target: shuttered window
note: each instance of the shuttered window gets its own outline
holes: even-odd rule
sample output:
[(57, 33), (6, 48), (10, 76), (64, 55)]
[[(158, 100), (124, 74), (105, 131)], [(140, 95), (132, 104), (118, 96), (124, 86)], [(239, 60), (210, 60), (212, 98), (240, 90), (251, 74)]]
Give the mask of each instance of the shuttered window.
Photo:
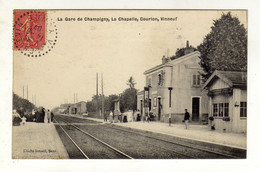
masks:
[(192, 85), (195, 86), (200, 86), (201, 82), (201, 78), (200, 75), (193, 75), (192, 78)]
[(247, 117), (247, 102), (240, 102), (240, 117)]

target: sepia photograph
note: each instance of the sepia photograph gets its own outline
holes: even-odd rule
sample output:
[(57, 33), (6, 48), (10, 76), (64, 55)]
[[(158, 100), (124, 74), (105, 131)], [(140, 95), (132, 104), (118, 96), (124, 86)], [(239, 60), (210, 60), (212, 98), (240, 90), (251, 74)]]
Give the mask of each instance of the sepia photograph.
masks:
[(244, 9), (214, 9), (209, 10), (187, 9), (114, 10), (54, 9), (13, 9), (13, 73), (12, 106), (12, 159), (112, 159), (116, 160), (127, 159), (154, 160), (185, 159), (247, 159), (247, 127), (248, 35), (248, 10)]

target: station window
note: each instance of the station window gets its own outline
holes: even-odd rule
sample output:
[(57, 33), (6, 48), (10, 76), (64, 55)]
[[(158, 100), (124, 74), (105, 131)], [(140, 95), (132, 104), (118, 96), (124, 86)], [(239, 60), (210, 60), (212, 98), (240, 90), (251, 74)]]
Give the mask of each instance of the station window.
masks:
[(213, 116), (218, 116), (218, 104), (213, 104)]
[(219, 106), (219, 117), (223, 117), (224, 104), (222, 103), (220, 103)]
[(194, 86), (200, 86), (201, 82), (199, 81), (201, 80), (200, 75), (193, 75), (193, 79), (192, 84)]
[(148, 77), (147, 85), (150, 86), (151, 86), (151, 82), (152, 82), (150, 77), (149, 79)]
[(227, 117), (229, 116), (229, 103), (225, 103), (224, 106), (224, 116)]
[(216, 103), (214, 104), (213, 105), (213, 116), (218, 117), (228, 117), (229, 115), (229, 103)]
[(160, 73), (158, 76), (158, 85), (161, 86), (162, 86), (162, 75)]
[(240, 102), (240, 117), (247, 117), (247, 102)]

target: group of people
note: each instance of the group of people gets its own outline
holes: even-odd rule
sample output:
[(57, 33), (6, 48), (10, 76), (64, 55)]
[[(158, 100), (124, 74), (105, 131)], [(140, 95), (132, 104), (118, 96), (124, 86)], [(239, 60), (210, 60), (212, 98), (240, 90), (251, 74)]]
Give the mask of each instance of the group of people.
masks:
[(144, 116), (143, 117), (143, 122), (147, 121), (148, 122), (152, 121), (154, 117), (153, 112), (151, 111), (146, 111)]
[(35, 122), (44, 123), (51, 123), (53, 120), (54, 115), (52, 111), (51, 113), (49, 109), (42, 108), (42, 109), (39, 110), (41, 111), (35, 111), (33, 110), (35, 114), (34, 113), (35, 118)]
[(110, 120), (109, 121), (110, 123), (119, 122), (128, 122), (129, 119), (127, 119), (127, 114), (125, 113), (121, 113), (121, 112), (117, 110), (114, 114), (113, 111), (110, 111), (108, 118), (107, 116), (104, 117), (104, 121)]
[[(143, 122), (147, 121), (147, 122), (151, 121), (154, 117), (153, 112), (151, 111), (145, 111), (145, 114), (143, 116)], [(185, 109), (185, 112), (183, 122), (185, 125), (185, 129), (188, 129), (189, 125), (188, 124), (190, 119), (190, 115), (187, 109)], [(139, 109), (133, 113), (134, 120), (137, 121), (141, 121), (141, 114), (139, 110)], [(110, 111), (109, 116), (109, 121), (112, 123), (114, 120), (114, 115), (112, 111)], [(169, 119), (168, 117), (169, 125), (170, 126), (171, 126), (172, 120), (171, 114), (169, 114)], [(123, 122), (127, 122), (127, 119), (118, 119), (118, 121)], [(107, 116), (104, 116), (104, 121), (108, 121)], [(120, 115), (117, 117), (120, 118)]]
[(26, 122), (30, 122), (45, 123), (51, 123), (53, 120), (54, 116), (53, 112), (52, 112), (48, 109), (42, 108), (37, 109), (39, 110), (33, 109), (31, 113), (27, 113), (26, 115), (22, 109), (16, 110), (15, 109), (13, 110), (12, 121), (14, 126), (21, 125), (25, 125)]
[[(183, 121), (185, 125), (185, 129), (188, 129), (188, 124), (190, 119), (190, 115), (187, 109), (185, 109), (184, 119)], [(147, 121), (147, 122), (151, 121), (151, 120), (154, 116), (153, 117), (153, 112), (151, 111), (149, 111), (149, 114), (147, 111), (143, 117), (143, 122)], [(171, 117), (172, 118), (171, 114), (169, 114), (168, 123), (169, 121), (169, 126), (171, 126), (172, 121)], [(141, 116), (139, 110), (137, 110), (137, 116)]]

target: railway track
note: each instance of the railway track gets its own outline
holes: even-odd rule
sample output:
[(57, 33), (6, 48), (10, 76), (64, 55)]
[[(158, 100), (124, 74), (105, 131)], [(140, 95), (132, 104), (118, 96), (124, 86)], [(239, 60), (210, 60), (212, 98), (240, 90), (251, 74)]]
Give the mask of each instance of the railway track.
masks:
[[(140, 133), (138, 133), (134, 131), (128, 130), (130, 129), (125, 129), (117, 127), (113, 127), (106, 125), (102, 125), (102, 127), (105, 127), (110, 128), (116, 130), (122, 131), (128, 133), (135, 134), (133, 135), (138, 135), (155, 140), (161, 141), (167, 143), (174, 145), (182, 146), (185, 147), (205, 152), (219, 156), (224, 158), (233, 159), (241, 159), (241, 157), (236, 156), (221, 152), (208, 149), (205, 148), (195, 144), (187, 143), (180, 141), (173, 141), (168, 139), (152, 136), (148, 134)], [(197, 158), (192, 156), (180, 153), (181, 152), (175, 152), (181, 154), (190, 158)], [(167, 150), (174, 151), (172, 150), (166, 148)]]
[[(66, 124), (75, 128), (76, 130), (81, 132), (88, 136), (88, 137), (84, 139), (88, 139), (90, 138), (103, 145), (107, 148), (111, 150), (117, 154), (119, 154), (121, 159), (123, 158), (132, 159), (133, 159), (132, 157), (115, 148), (110, 145), (99, 139), (87, 132), (79, 128), (73, 124), (69, 124), (69, 123), (63, 120)], [(84, 157), (86, 159), (92, 159), (86, 154), (88, 153), (84, 152), (82, 147), (80, 147), (78, 143), (76, 143), (75, 139), (73, 139), (69, 133), (65, 130), (63, 124), (59, 123), (54, 117), (54, 120), (59, 126), (66, 135), (75, 146), (80, 152)], [(92, 158), (95, 159), (97, 158)]]
[[(119, 131), (125, 133), (122, 135), (126, 135), (131, 139), (136, 141), (137, 142), (145, 142), (146, 145), (149, 146), (157, 147), (158, 149), (162, 149), (172, 153), (177, 154), (181, 156), (181, 158), (185, 159), (189, 158), (190, 159), (200, 159), (204, 158), (217, 159), (239, 159), (244, 158), (234, 155), (232, 155), (218, 151), (212, 150), (198, 145), (176, 140), (175, 141), (157, 136), (155, 138), (154, 134), (145, 133), (143, 132), (139, 132), (112, 125), (98, 125), (99, 128), (104, 127), (108, 129), (116, 134)], [(143, 137), (147, 139), (150, 139), (150, 141), (146, 141), (142, 139), (135, 139), (134, 137), (130, 137), (131, 135)], [(84, 127), (80, 124), (77, 128), (83, 131), (83, 130), (78, 127)], [(91, 122), (90, 120), (84, 119), (85, 122)], [(159, 146), (154, 142), (160, 142)], [(66, 118), (74, 119), (76, 119), (72, 117), (68, 117)], [(161, 147), (162, 144), (167, 146)], [(106, 131), (104, 128), (102, 131)], [(195, 153), (190, 153), (193, 152)], [(205, 155), (204, 157), (202, 156)]]

